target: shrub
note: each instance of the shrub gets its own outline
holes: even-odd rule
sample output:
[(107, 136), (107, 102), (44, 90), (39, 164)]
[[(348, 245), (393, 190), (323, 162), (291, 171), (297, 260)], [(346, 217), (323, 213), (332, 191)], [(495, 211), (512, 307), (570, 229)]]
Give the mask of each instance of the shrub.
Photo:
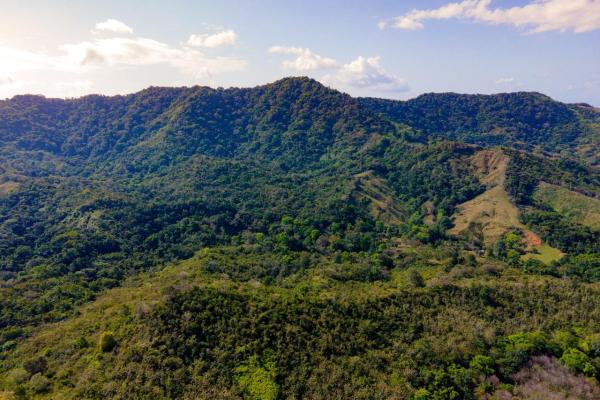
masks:
[(12, 385), (16, 387), (17, 386), (24, 383), (29, 379), (29, 375), (27, 371), (25, 369), (21, 368), (16, 368), (12, 370), (7, 374), (7, 381)]
[(424, 279), (421, 274), (417, 271), (413, 269), (409, 272), (408, 279), (410, 285), (414, 287), (424, 287), (425, 283)]
[(427, 389), (423, 388), (419, 388), (421, 389), (416, 390), (414, 394), (413, 395), (413, 400), (428, 400), (432, 398), (430, 393)]
[(576, 349), (568, 349), (563, 355), (560, 360), (567, 366), (575, 370), (583, 373), (588, 376), (594, 376), (596, 372), (596, 369), (590, 361), (587, 355), (580, 351)]
[(492, 358), (487, 356), (481, 355), (476, 355), (470, 362), (469, 367), (474, 371), (479, 374), (488, 375), (492, 375), (494, 372), (494, 362)]
[(50, 382), (46, 377), (39, 373), (38, 373), (34, 375), (30, 378), (29, 385), (31, 389), (34, 393), (42, 393), (47, 391), (50, 387)]
[(117, 342), (112, 333), (113, 332), (104, 332), (100, 337), (99, 344), (100, 350), (103, 352), (109, 352), (113, 350), (116, 346)]
[(585, 348), (581, 348), (592, 357), (600, 357), (600, 333), (598, 334), (591, 335), (585, 338), (584, 345)]
[(23, 366), (24, 366), (24, 369), (28, 372), (30, 376), (34, 375), (38, 373), (44, 373), (47, 369), (47, 361), (45, 357), (36, 357), (38, 358), (31, 359), (25, 362)]
[(251, 357), (249, 361), (239, 366), (235, 369), (236, 375), (236, 382), (241, 391), (245, 393), (245, 398), (253, 400), (273, 400), (277, 398), (278, 392), (278, 386), (275, 380), (276, 373), (274, 363), (269, 361), (260, 366), (257, 357)]
[(566, 331), (557, 331), (553, 334), (552, 341), (555, 343), (564, 351), (566, 351), (571, 348), (576, 348), (578, 344), (579, 339), (574, 335), (570, 332)]

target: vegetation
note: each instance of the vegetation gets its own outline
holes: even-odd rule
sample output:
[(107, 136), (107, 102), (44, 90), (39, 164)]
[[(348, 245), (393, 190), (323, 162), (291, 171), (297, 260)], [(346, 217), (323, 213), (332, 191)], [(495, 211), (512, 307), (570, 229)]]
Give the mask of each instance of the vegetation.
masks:
[(535, 201), (544, 204), (573, 222), (584, 225), (596, 230), (600, 229), (600, 200), (595, 198), (571, 191), (561, 186), (546, 184), (542, 182), (535, 191), (533, 197)]
[[(131, 95), (60, 100), (24, 95), (0, 102), (0, 399), (203, 399), (355, 398), (360, 399), (466, 399), (540, 396), (559, 387), (587, 400), (597, 394), (600, 369), (600, 233), (593, 221), (600, 192), (600, 177), (589, 148), (596, 139), (597, 112), (589, 107), (561, 104), (535, 92), (490, 96), (426, 95), (407, 102), (351, 98), (307, 78), (291, 78), (251, 89), (151, 88)], [(581, 159), (563, 157), (565, 149), (576, 149)], [(541, 370), (555, 371), (557, 383)]]

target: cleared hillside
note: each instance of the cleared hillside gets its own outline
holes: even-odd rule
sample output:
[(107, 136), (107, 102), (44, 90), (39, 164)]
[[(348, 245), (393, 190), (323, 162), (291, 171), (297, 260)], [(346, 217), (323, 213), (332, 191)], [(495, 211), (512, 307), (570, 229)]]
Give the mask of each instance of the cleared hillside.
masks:
[(587, 226), (596, 230), (600, 230), (600, 200), (571, 190), (567, 188), (542, 182), (535, 191), (533, 196), (534, 200), (549, 207), (574, 222)]

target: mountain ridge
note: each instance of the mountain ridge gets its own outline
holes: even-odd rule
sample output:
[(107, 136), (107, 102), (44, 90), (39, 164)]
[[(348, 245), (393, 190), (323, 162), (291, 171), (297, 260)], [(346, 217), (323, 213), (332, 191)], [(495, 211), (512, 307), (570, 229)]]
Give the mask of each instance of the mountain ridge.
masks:
[[(513, 94), (502, 97), (430, 96), (412, 103), (354, 98), (307, 78), (294, 78), (247, 89), (153, 88), (125, 96), (56, 100), (25, 96), (0, 103), (0, 398), (119, 399), (222, 398), (226, 399), (331, 398), (419, 398), (419, 392), (443, 398), (476, 399), (479, 393), (501, 392), (538, 355), (563, 359), (567, 374), (597, 376), (600, 269), (600, 230), (580, 222), (587, 215), (597, 215), (600, 175), (594, 163), (597, 117), (540, 95)], [(456, 216), (466, 209), (464, 234), (455, 234)], [(562, 202), (548, 201), (549, 193), (561, 193)], [(564, 207), (576, 195), (579, 210)], [(509, 222), (493, 218), (508, 209)]]

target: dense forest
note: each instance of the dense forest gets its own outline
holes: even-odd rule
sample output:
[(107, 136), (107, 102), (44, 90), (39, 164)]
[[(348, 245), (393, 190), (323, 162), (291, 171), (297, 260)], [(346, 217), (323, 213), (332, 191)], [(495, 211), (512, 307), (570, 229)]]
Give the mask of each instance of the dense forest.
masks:
[(427, 94), (408, 101), (350, 97), (308, 78), (288, 78), (256, 88), (150, 88), (127, 96), (91, 96), (65, 100), (23, 95), (0, 102), (0, 399), (302, 399), (536, 399), (567, 392), (575, 399), (600, 399), (600, 145), (600, 111), (588, 105), (565, 105), (539, 93), (484, 95)]

